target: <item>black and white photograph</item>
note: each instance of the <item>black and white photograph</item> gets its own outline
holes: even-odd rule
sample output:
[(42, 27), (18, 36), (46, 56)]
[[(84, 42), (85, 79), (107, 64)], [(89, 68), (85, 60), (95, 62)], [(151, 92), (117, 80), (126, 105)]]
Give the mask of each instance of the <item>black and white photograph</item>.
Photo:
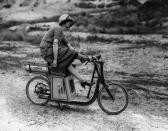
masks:
[(0, 0), (0, 131), (168, 131), (168, 0)]

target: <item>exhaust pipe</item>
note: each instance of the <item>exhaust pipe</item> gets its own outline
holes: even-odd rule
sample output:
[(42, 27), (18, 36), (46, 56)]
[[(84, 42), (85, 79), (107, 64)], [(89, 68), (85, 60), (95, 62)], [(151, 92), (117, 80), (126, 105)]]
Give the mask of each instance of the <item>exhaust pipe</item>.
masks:
[(30, 73), (47, 73), (48, 71), (48, 67), (42, 66), (37, 66), (28, 64), (28, 65), (25, 66), (25, 70)]

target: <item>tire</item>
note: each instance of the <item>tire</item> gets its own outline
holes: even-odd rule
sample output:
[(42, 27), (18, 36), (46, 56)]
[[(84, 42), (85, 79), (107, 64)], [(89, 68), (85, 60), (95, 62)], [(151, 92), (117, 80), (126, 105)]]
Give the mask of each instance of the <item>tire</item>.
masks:
[[(110, 115), (116, 115), (120, 113), (126, 109), (128, 104), (128, 95), (126, 89), (122, 86), (118, 84), (112, 83), (110, 84), (106, 85), (108, 86), (103, 86), (98, 95), (98, 103), (101, 109), (106, 113)], [(110, 95), (111, 93), (111, 97)], [(123, 99), (123, 103), (122, 101)]]
[[(27, 97), (33, 104), (38, 105), (45, 105), (50, 101), (47, 98), (48, 98), (52, 95), (50, 95), (51, 93), (49, 81), (48, 79), (42, 76), (36, 76), (34, 77), (28, 81), (27, 85), (26, 86), (26, 93)], [(35, 85), (31, 87), (31, 85), (35, 82), (36, 82), (35, 84)], [(42, 97), (42, 96), (46, 98), (46, 99), (43, 98), (42, 100), (40, 97)], [(36, 98), (35, 100), (33, 97), (33, 96)], [(36, 81), (41, 81), (39, 82)], [(46, 93), (48, 94), (45, 94)]]

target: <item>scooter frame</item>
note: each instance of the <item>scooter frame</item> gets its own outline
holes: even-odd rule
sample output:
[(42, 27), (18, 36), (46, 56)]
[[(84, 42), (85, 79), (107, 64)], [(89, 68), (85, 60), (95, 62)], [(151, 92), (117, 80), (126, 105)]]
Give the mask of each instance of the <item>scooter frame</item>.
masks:
[[(112, 101), (116, 99), (114, 97), (111, 93), (109, 89), (109, 84), (106, 84), (106, 82), (104, 76), (104, 70), (103, 72), (104, 62), (101, 60), (99, 60), (101, 56), (102, 55), (95, 57), (90, 61), (87, 62), (93, 63), (94, 67), (92, 74), (91, 81), (92, 83), (96, 77), (97, 81), (96, 79), (96, 86), (92, 95), (90, 95), (91, 90), (93, 87), (94, 86), (89, 87), (89, 89), (86, 97), (86, 101), (74, 100), (70, 101), (58, 99), (52, 99), (51, 94), (52, 94), (51, 85), (51, 80), (53, 76), (53, 74), (49, 66), (48, 68), (48, 72), (43, 73), (39, 71), (40, 72), (36, 72), (36, 74), (41, 74), (38, 76), (33, 77), (27, 84), (26, 89), (27, 92), (27, 89), (32, 79), (36, 77), (40, 77), (44, 79), (48, 82), (50, 91), (50, 93), (46, 93), (47, 97), (38, 97), (41, 99), (47, 99), (47, 102), (46, 100), (45, 104), (49, 102), (49, 101), (53, 101), (58, 103), (59, 105), (62, 104), (76, 105), (81, 106), (87, 106), (91, 104), (97, 99), (98, 99), (98, 103), (102, 110), (108, 114), (110, 114), (115, 115), (120, 113), (125, 110), (128, 104), (128, 95), (126, 90), (124, 87), (117, 83), (109, 83), (112, 85), (120, 87), (123, 91), (125, 95), (125, 104), (122, 108), (121, 110), (114, 112), (107, 111), (103, 106), (100, 101), (101, 92), (105, 89), (105, 90), (110, 97), (110, 98)], [(101, 90), (100, 88), (100, 84), (102, 85)], [(30, 101), (31, 101), (29, 97), (28, 97)]]
[[(92, 104), (96, 99), (98, 97), (100, 85), (101, 84), (104, 86), (102, 87), (106, 87), (106, 85), (103, 73), (103, 66), (104, 62), (102, 61), (95, 61), (97, 62), (93, 62), (94, 66), (94, 69), (92, 75), (91, 81), (92, 83), (94, 79), (97, 78), (96, 85), (93, 95), (91, 97), (90, 95), (91, 89), (94, 87), (89, 87), (89, 91), (88, 91), (86, 99), (88, 101), (70, 101), (55, 99), (53, 100), (51, 97), (47, 98), (40, 98), (43, 99), (49, 99), (47, 100), (52, 101), (64, 104), (69, 104), (73, 105), (86, 106)], [(45, 78), (48, 80), (50, 88), (50, 91), (52, 91), (51, 88), (52, 88), (51, 85), (52, 85), (51, 82), (51, 78), (53, 74), (51, 72), (50, 68), (48, 68), (48, 72), (46, 73), (36, 72), (36, 73)], [(52, 92), (50, 92), (50, 94), (51, 96)], [(96, 74), (97, 72), (97, 76), (95, 76)]]

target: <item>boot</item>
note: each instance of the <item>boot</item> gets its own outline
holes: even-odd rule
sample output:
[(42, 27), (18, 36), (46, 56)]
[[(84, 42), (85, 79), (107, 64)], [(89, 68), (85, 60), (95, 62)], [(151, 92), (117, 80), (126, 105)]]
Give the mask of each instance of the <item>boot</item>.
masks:
[(83, 63), (90, 60), (90, 59), (87, 55), (87, 58), (85, 59), (80, 60), (81, 62), (82, 63)]
[(89, 86), (90, 87), (94, 85), (96, 83), (91, 83), (86, 81), (82, 81), (84, 82), (81, 82), (81, 86), (85, 88), (85, 86)]

